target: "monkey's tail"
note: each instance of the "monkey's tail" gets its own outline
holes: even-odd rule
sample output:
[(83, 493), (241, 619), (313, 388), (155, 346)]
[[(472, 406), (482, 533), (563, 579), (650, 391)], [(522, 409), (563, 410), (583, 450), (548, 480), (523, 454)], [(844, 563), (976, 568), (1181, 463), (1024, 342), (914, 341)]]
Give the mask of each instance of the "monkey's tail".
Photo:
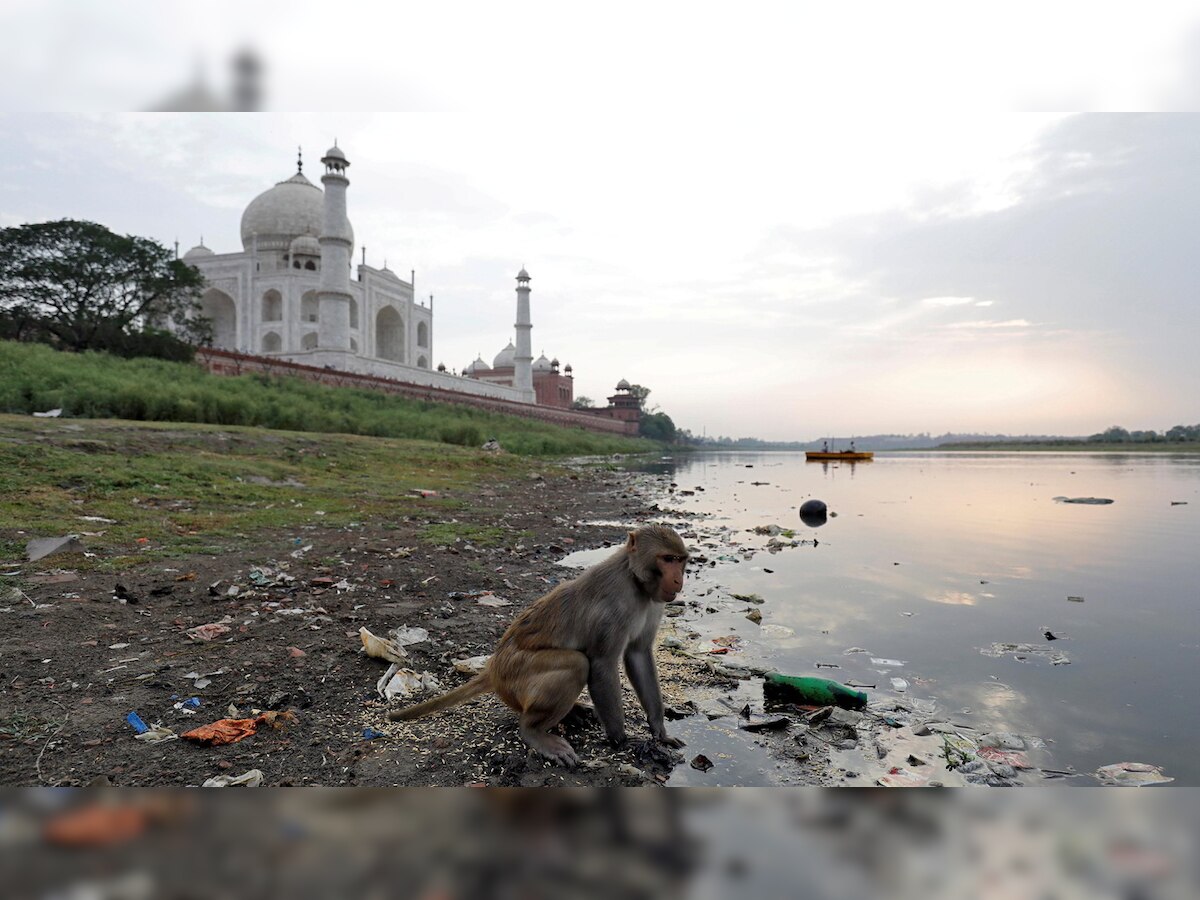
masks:
[(492, 690), (490, 674), (485, 671), (464, 684), (440, 696), (402, 709), (390, 711), (387, 718), (392, 721), (408, 720), (431, 714), (460, 704), (468, 700)]

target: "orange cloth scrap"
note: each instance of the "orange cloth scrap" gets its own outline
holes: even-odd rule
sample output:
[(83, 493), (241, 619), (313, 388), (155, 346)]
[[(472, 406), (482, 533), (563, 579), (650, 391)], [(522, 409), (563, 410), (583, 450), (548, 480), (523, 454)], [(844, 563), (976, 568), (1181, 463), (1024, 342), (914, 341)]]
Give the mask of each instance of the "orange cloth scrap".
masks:
[(282, 727), (282, 723), (294, 721), (295, 715), (290, 712), (267, 711), (254, 718), (234, 719), (221, 719), (207, 725), (200, 726), (182, 734), (181, 738), (212, 746), (222, 745), (237, 742), (256, 733), (259, 727), (265, 724), (275, 728)]
[(139, 836), (146, 828), (148, 820), (147, 812), (141, 807), (92, 805), (66, 812), (52, 819), (44, 825), (43, 836), (48, 843), (65, 847), (101, 847), (120, 843)]

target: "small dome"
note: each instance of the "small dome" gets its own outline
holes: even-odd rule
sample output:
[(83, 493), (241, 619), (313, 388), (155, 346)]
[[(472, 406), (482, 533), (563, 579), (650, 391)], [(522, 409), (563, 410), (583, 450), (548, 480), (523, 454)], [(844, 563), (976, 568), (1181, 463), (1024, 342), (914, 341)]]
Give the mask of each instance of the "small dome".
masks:
[(531, 277), (523, 266), (517, 276), (517, 280), (531, 280)]
[(321, 250), (319, 242), (317, 238), (311, 234), (304, 234), (292, 240), (289, 246), (289, 251), (293, 257), (298, 255), (315, 256), (319, 257), (321, 254)]
[(205, 246), (202, 240), (199, 244), (187, 251), (184, 255), (183, 259), (189, 259), (214, 256), (214, 252)]
[(551, 371), (551, 361), (543, 354), (534, 362), (532, 367), (534, 371)]
[(443, 373), (447, 371), (447, 369), (444, 362), (440, 362), (437, 367), (437, 371)]
[(629, 390), (629, 382), (623, 378), (617, 382), (617, 391), (625, 391)]
[(573, 372), (573, 368), (571, 364), (567, 363), (564, 370), (567, 374)]
[(515, 367), (515, 347), (510, 340), (507, 345), (496, 355), (493, 361), (493, 368)]
[(331, 158), (338, 159), (344, 161), (346, 160), (345, 154), (335, 145), (328, 150), (322, 159)]
[(470, 364), (463, 370), (467, 374), (473, 374), (485, 372), (490, 372), (491, 368), (487, 364), (480, 355)]
[(551, 367), (556, 368), (560, 366), (560, 362), (557, 358), (553, 358), (550, 363)]

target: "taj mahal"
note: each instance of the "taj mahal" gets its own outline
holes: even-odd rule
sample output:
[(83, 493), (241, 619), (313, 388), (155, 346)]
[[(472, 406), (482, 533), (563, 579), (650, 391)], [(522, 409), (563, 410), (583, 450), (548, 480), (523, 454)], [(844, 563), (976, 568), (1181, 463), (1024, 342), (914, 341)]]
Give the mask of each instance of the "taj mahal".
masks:
[(530, 276), (523, 267), (517, 275), (515, 337), (488, 366), (481, 358), (465, 366), (461, 375), (433, 366), (433, 302), (418, 302), (414, 294), (415, 276), (406, 281), (388, 268), (353, 263), (355, 236), (347, 212), (349, 158), (336, 144), (322, 157), (321, 189), (306, 177), (299, 157), (296, 173), (255, 197), (244, 210), (240, 226), (242, 252), (217, 254), (201, 242), (182, 256), (206, 278), (200, 311), (212, 322), (214, 348), (512, 401), (568, 408), (573, 400), (573, 377), (570, 365), (560, 371), (558, 360), (534, 359), (531, 349)]

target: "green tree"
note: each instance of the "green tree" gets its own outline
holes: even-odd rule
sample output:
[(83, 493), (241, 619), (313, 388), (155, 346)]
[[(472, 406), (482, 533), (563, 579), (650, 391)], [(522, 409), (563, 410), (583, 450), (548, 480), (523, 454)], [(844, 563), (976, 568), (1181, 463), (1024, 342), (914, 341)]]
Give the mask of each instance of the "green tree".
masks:
[[(153, 348), (177, 355), (179, 340), (202, 344), (209, 339), (209, 322), (199, 316), (199, 300), (205, 279), (197, 270), (151, 239), (118, 235), (91, 221), (64, 220), (0, 229), (0, 332), (22, 340), (41, 340), (67, 350), (112, 350), (123, 355), (160, 355)], [(164, 330), (171, 325), (178, 339)]]
[(652, 440), (668, 443), (674, 443), (676, 436), (676, 427), (671, 419), (666, 413), (659, 412), (641, 416), (639, 423), (639, 435)]
[(652, 390), (639, 384), (631, 384), (629, 388), (629, 394), (637, 399), (640, 409), (645, 410), (647, 397)]
[(593, 400), (586, 396), (578, 396), (573, 402), (572, 407), (576, 409), (593, 409), (595, 405)]

